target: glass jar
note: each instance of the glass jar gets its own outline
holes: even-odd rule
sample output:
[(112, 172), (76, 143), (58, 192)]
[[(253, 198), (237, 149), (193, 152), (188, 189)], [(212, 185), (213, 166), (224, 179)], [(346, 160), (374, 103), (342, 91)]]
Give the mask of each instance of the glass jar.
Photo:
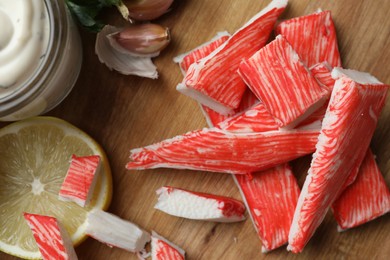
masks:
[(81, 68), (82, 58), (82, 48), (80, 38), (78, 31), (66, 6), (65, 1), (51, 0), (43, 0), (46, 9), (49, 28), (49, 33), (47, 47), (45, 53), (40, 58), (39, 64), (36, 69), (29, 74), (25, 80), (12, 86), (9, 90), (5, 89), (0, 97), (0, 121), (12, 121), (19, 120), (44, 113), (52, 109), (62, 101), (66, 97), (73, 87), (78, 77)]

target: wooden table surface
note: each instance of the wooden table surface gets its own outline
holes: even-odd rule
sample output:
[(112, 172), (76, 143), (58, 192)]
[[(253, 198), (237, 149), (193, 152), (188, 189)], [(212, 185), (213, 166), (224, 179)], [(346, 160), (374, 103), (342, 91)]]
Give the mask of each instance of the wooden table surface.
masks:
[[(125, 169), (130, 149), (143, 146), (206, 126), (205, 120), (196, 102), (178, 93), (175, 88), (182, 78), (179, 67), (172, 62), (173, 57), (189, 50), (212, 38), (219, 31), (227, 30), (232, 33), (270, 2), (259, 0), (236, 1), (232, 0), (210, 1), (206, 0), (176, 0), (171, 11), (156, 21), (171, 28), (172, 42), (155, 61), (159, 71), (159, 79), (155, 80), (123, 75), (110, 71), (99, 62), (94, 52), (95, 35), (81, 31), (84, 51), (81, 75), (72, 92), (59, 106), (47, 114), (67, 120), (87, 132), (101, 144), (107, 153), (111, 165), (114, 189), (112, 202), (109, 211), (125, 219), (132, 221), (147, 230), (154, 230), (185, 249), (188, 259), (355, 259), (390, 259), (390, 214), (362, 226), (339, 234), (332, 214), (328, 213), (324, 221), (301, 254), (297, 255), (290, 253), (283, 247), (267, 254), (261, 254), (261, 243), (249, 218), (244, 222), (227, 224), (187, 220), (171, 216), (153, 209), (156, 199), (155, 190), (165, 184), (193, 190), (229, 196), (241, 199), (237, 188), (230, 175), (183, 170), (160, 169), (141, 171), (129, 171)], [(357, 0), (321, 1), (291, 0), (282, 20), (311, 13), (318, 9), (331, 10), (338, 35), (339, 45), (344, 67), (370, 72), (383, 82), (390, 84), (390, 0), (367, 1)], [(386, 178), (386, 184), (390, 184), (390, 97), (379, 121), (372, 143), (372, 149), (376, 153), (379, 166)], [(134, 254), (118, 249), (109, 247), (91, 239), (87, 240), (75, 249), (80, 259), (138, 259)], [(293, 168), (301, 186), (303, 182), (310, 160), (308, 156), (293, 162)], [(0, 259), (15, 259), (10, 256), (0, 253)]]

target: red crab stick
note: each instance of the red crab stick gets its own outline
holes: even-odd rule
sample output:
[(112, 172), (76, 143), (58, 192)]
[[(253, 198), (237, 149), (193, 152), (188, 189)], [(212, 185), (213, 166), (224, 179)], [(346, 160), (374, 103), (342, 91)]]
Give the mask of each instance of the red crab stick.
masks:
[(156, 192), (158, 196), (158, 201), (154, 207), (170, 215), (191, 219), (200, 220), (205, 220), (219, 222), (235, 222), (244, 220), (245, 207), (243, 203), (237, 200), (227, 197), (204, 193), (190, 191), (182, 189), (166, 186), (164, 186), (157, 190)]
[(242, 175), (234, 175), (235, 180), (245, 201), (253, 223), (262, 243), (262, 251), (265, 252), (275, 249), (287, 243), (288, 239), (288, 234), (300, 191), (295, 178), (288, 164), (284, 164), (265, 171), (255, 173), (250, 176)]
[(48, 216), (26, 213), (24, 213), (24, 217), (32, 231), (34, 237), (42, 256), (43, 260), (76, 260), (78, 259), (76, 254), (71, 240), (67, 232), (56, 218)]
[(326, 61), (333, 67), (341, 66), (341, 61), (337, 41), (336, 32), (331, 15), (330, 11), (325, 11), (319, 12), (310, 15), (294, 18), (280, 23), (276, 28), (276, 32), (283, 35), (293, 47), (307, 66), (310, 67), (320, 62)]
[(372, 153), (370, 149), (366, 154), (366, 155), (359, 170), (359, 172), (354, 182), (344, 190), (342, 194), (337, 199), (332, 206), (333, 213), (338, 224), (339, 231), (355, 227), (365, 223), (385, 214), (390, 212), (390, 192), (382, 175), (375, 161), (374, 155)]
[(131, 150), (130, 161), (127, 165), (127, 169), (134, 170), (157, 168), (168, 168), (187, 169), (239, 174), (257, 172), (297, 158), (313, 152), (318, 138), (318, 131), (305, 131), (301, 130), (283, 131), (272, 131), (261, 133), (233, 133), (215, 128), (210, 128), (191, 132), (148, 146)]
[(72, 155), (70, 166), (63, 182), (61, 188), (59, 192), (59, 199), (67, 201), (73, 201), (82, 207), (88, 204), (93, 194), (94, 189), (96, 182), (98, 178), (98, 174), (100, 170), (100, 163), (101, 161), (100, 156), (95, 155), (79, 157)]
[(151, 244), (151, 256), (152, 260), (184, 260), (185, 258), (185, 251), (181, 248), (164, 238), (157, 234), (156, 232), (152, 231)]
[(294, 127), (313, 112), (323, 105), (329, 96), (329, 92), (325, 88), (321, 88), (310, 72), (300, 60), (297, 54), (284, 37), (279, 35), (276, 39), (261, 49), (248, 59), (243, 61), (239, 68), (239, 73), (252, 91), (264, 104), (267, 109), (275, 118), (275, 120), (280, 127)]
[(332, 75), (337, 78), (322, 126), (321, 131), (311, 165), (300, 195), (290, 231), (288, 249), (296, 253), (302, 250), (324, 218), (329, 208), (350, 179), (350, 173), (355, 172), (363, 160), (377, 123), (378, 117), (384, 105), (389, 86), (382, 84), (375, 78), (367, 73), (340, 69), (332, 70)]
[(248, 58), (265, 45), (278, 17), (283, 11), (287, 4), (287, 0), (274, 0), (269, 5), (250, 20), (240, 29), (236, 32), (223, 44), (207, 56), (191, 66), (190, 67), (184, 80), (184, 84), (179, 84), (177, 88), (180, 92), (193, 98), (201, 103), (222, 114), (231, 114), (233, 109), (238, 107), (246, 87), (236, 72), (242, 59)]

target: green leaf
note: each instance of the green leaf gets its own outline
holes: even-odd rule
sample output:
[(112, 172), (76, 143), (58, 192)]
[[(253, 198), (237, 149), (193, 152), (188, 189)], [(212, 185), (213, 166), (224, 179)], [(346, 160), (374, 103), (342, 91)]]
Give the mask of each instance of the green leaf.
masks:
[(104, 7), (107, 7), (120, 4), (122, 0), (66, 0), (66, 3), (70, 11), (74, 17), (78, 20), (80, 24), (88, 30), (94, 32), (98, 32), (104, 27), (104, 23), (96, 19), (96, 17)]

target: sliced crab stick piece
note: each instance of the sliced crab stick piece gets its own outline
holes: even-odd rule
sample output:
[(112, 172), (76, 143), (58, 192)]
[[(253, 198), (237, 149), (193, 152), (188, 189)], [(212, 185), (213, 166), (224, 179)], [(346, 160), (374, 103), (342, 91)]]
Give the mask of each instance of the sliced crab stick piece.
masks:
[(384, 105), (389, 86), (385, 85), (369, 74), (361, 72), (337, 68), (332, 71), (332, 76), (337, 79), (332, 94), (326, 113), (314, 155), (298, 201), (290, 231), (288, 249), (296, 253), (301, 252), (307, 243), (323, 220), (328, 210), (347, 183), (351, 181), (350, 174), (358, 168), (363, 160), (376, 126), (379, 115)]
[(280, 127), (294, 127), (299, 123), (324, 104), (326, 100), (329, 96), (329, 92), (325, 88), (321, 88), (310, 72), (300, 60), (298, 55), (284, 37), (279, 35), (276, 39), (261, 49), (248, 59), (243, 61), (239, 68), (239, 73), (252, 91), (264, 104), (268, 111), (274, 116), (275, 120)]
[(198, 170), (239, 174), (250, 173), (266, 169), (297, 158), (313, 152), (318, 138), (318, 131), (303, 131), (299, 130), (283, 131), (272, 131), (260, 133), (233, 133), (216, 128), (211, 128), (191, 132), (151, 145), (141, 148), (134, 149), (130, 151), (130, 162), (125, 166), (130, 170), (136, 170), (158, 168), (169, 168)]
[(267, 252), (277, 248), (287, 243), (289, 230), (300, 191), (296, 180), (288, 164), (283, 164), (264, 171), (251, 174), (251, 176), (243, 175), (234, 175), (235, 180), (249, 212), (255, 228), (262, 243), (262, 251)]
[(242, 99), (238, 108), (233, 111), (235, 112), (231, 115), (223, 115), (203, 105), (201, 105), (201, 109), (208, 125), (210, 127), (212, 127), (229, 118), (233, 116), (236, 116), (240, 114), (259, 102), (258, 98), (252, 93), (249, 88), (246, 88), (246, 91), (245, 91)]
[(232, 114), (232, 110), (238, 108), (246, 87), (244, 83), (236, 72), (242, 59), (250, 57), (266, 43), (278, 17), (283, 11), (287, 4), (287, 0), (273, 0), (267, 7), (257, 14), (242, 27), (237, 31), (224, 43), (207, 56), (196, 63), (191, 65), (187, 72), (183, 83), (178, 85), (177, 90), (184, 94), (193, 98), (202, 104), (222, 114)]
[(74, 249), (72, 241), (69, 235), (66, 230), (62, 225), (56, 218), (49, 216), (40, 215), (36, 214), (24, 213), (24, 217), (26, 220), (32, 232), (41, 254), (44, 260), (76, 260), (78, 259)]
[(338, 230), (341, 231), (361, 225), (387, 213), (390, 212), (390, 192), (382, 175), (376, 163), (375, 158), (370, 149), (366, 154), (365, 158), (362, 163), (355, 181), (351, 185), (347, 187), (332, 205), (333, 214), (338, 224)]
[(169, 241), (165, 238), (157, 234), (156, 232), (152, 231), (151, 242), (151, 259), (154, 260), (184, 260), (185, 258), (185, 251), (181, 248)]
[(181, 70), (184, 76), (186, 72), (187, 72), (189, 67), (194, 63), (210, 54), (213, 51), (229, 39), (230, 35), (228, 32), (224, 31), (225, 32), (218, 32), (216, 36), (214, 37), (209, 41), (186, 53), (180, 55), (176, 57), (174, 57), (174, 62), (179, 64)]
[(198, 220), (204, 220), (218, 222), (235, 222), (244, 220), (245, 207), (243, 203), (237, 200), (227, 197), (204, 193), (191, 191), (168, 186), (164, 186), (157, 190), (156, 192), (158, 196), (158, 201), (155, 206), (155, 208), (171, 215), (184, 218)]
[(267, 110), (261, 102), (251, 108), (250, 108), (241, 114), (233, 116), (215, 126), (230, 132), (241, 132), (245, 133), (256, 132), (265, 132), (279, 129), (279, 127), (272, 116)]
[(100, 170), (100, 165), (101, 161), (100, 156), (96, 155), (78, 157), (72, 154), (72, 156), (69, 168), (61, 187), (59, 193), (59, 199), (66, 201), (73, 201), (82, 207), (86, 206), (89, 202), (93, 194), (94, 188), (96, 184)]
[(330, 11), (323, 11), (295, 18), (281, 22), (276, 28), (276, 32), (283, 35), (293, 47), (305, 64), (309, 67), (321, 62), (326, 61), (333, 67), (337, 67), (341, 66), (341, 61), (337, 41), (336, 32)]
[(141, 252), (145, 247), (146, 243), (150, 241), (150, 234), (148, 233), (129, 221), (122, 219), (112, 214), (105, 212), (101, 210), (94, 210), (89, 212), (87, 216), (86, 234), (95, 239), (107, 245), (112, 247), (116, 247), (135, 253)]

